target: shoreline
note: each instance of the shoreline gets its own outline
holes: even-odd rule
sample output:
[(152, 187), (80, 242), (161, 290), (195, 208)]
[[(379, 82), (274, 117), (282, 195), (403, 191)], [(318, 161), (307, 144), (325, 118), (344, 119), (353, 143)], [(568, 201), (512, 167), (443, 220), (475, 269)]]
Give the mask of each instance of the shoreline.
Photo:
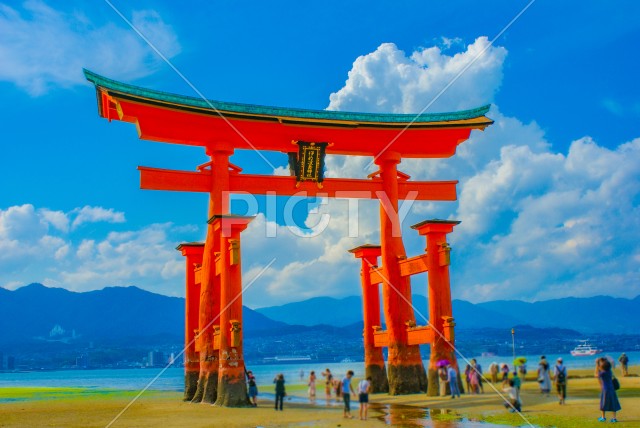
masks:
[[(465, 394), (459, 399), (452, 400), (448, 397), (428, 397), (424, 394), (397, 396), (377, 394), (371, 396), (372, 407), (369, 422), (357, 420), (358, 400), (352, 400), (352, 420), (343, 419), (341, 402), (325, 405), (324, 389), (318, 385), (316, 405), (306, 402), (306, 386), (294, 385), (286, 387), (291, 400), (286, 400), (284, 412), (274, 411), (272, 400), (264, 396), (272, 390), (272, 385), (261, 386), (262, 395), (257, 408), (223, 408), (205, 404), (182, 403), (182, 393), (171, 391), (147, 391), (125, 411), (112, 426), (129, 426), (204, 427), (213, 425), (231, 427), (261, 426), (266, 427), (289, 426), (381, 426), (386, 425), (423, 426), (428, 419), (436, 427), (461, 427), (473, 425), (471, 421), (484, 421), (483, 426), (528, 426), (526, 420), (504, 409), (501, 398), (485, 383), (485, 393), (473, 395)], [(8, 387), (0, 389), (0, 427), (42, 426), (89, 427), (105, 427), (137, 396), (137, 391), (84, 388), (58, 388)], [(589, 369), (573, 370), (569, 377), (567, 404), (560, 406), (554, 394), (543, 396), (539, 392), (537, 383), (529, 376), (522, 389), (523, 416), (535, 426), (576, 427), (603, 426), (598, 421), (599, 385)], [(629, 371), (632, 376), (619, 378), (623, 387), (618, 391), (622, 407), (618, 417), (620, 426), (640, 426), (640, 366), (633, 366)], [(20, 401), (4, 401), (11, 394)]]

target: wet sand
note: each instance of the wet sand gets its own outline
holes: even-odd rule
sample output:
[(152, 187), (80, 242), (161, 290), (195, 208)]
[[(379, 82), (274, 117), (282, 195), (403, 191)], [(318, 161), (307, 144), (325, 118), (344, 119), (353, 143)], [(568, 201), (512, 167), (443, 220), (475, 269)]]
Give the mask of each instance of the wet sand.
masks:
[[(481, 420), (496, 424), (529, 426), (524, 419), (505, 410), (501, 398), (486, 384), (485, 394), (465, 395), (455, 400), (445, 397), (430, 398), (422, 394), (392, 397), (385, 394), (373, 394), (369, 422), (357, 420), (357, 402), (352, 402), (352, 413), (355, 418), (350, 420), (342, 418), (341, 404), (326, 405), (322, 390), (318, 388), (319, 399), (315, 405), (306, 402), (302, 388), (289, 387), (290, 401), (285, 401), (284, 412), (274, 410), (272, 401), (263, 396), (257, 408), (221, 408), (209, 405), (185, 403), (181, 401), (181, 392), (146, 392), (118, 417), (136, 394), (130, 391), (86, 390), (61, 391), (26, 388), (20, 393), (7, 389), (0, 389), (0, 427), (44, 426), (61, 427), (106, 427), (113, 421), (113, 427), (259, 427), (309, 427), (414, 426), (430, 426), (441, 428), (478, 426), (473, 421)], [(599, 415), (599, 386), (590, 369), (570, 372), (567, 403), (561, 407), (553, 394), (547, 397), (540, 394), (537, 383), (531, 379), (524, 383), (522, 392), (523, 416), (536, 426), (577, 427), (603, 426), (595, 420)], [(640, 367), (634, 366), (631, 371), (632, 377), (620, 378), (622, 387), (618, 394), (623, 408), (618, 417), (621, 427), (640, 427)], [(270, 392), (270, 387), (263, 387), (264, 392)], [(20, 401), (6, 401), (13, 397)], [(572, 378), (576, 375), (585, 376), (580, 378)]]

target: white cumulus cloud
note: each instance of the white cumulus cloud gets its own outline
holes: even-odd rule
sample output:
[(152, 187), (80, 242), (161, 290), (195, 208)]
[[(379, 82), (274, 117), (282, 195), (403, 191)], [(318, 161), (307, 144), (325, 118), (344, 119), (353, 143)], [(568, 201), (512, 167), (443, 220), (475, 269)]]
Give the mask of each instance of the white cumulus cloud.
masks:
[[(349, 74), (345, 86), (330, 96), (329, 110), (344, 110), (378, 112), (413, 113), (420, 112), (436, 99), (427, 111), (450, 111), (477, 107), (491, 102), (502, 80), (502, 67), (507, 51), (501, 47), (490, 46), (487, 37), (480, 37), (464, 51), (451, 56), (445, 54), (436, 46), (418, 50), (408, 56), (393, 43), (384, 43), (375, 51), (357, 58)], [(450, 82), (458, 78), (441, 96), (440, 92), (448, 86)]]
[[(142, 228), (118, 231), (110, 230), (100, 232), (104, 227), (92, 229), (90, 236), (74, 227), (87, 222), (111, 224), (124, 222), (124, 214), (107, 208), (86, 206), (67, 212), (36, 208), (30, 204), (0, 209), (0, 286), (10, 288), (35, 282), (58, 286), (77, 291), (84, 291), (102, 288), (106, 286), (125, 286), (134, 285), (156, 292), (172, 295), (184, 295), (184, 259), (175, 249), (178, 242), (192, 241), (199, 236), (199, 228), (192, 226), (175, 227), (171, 224), (153, 224)], [(73, 217), (72, 227), (67, 226)]]

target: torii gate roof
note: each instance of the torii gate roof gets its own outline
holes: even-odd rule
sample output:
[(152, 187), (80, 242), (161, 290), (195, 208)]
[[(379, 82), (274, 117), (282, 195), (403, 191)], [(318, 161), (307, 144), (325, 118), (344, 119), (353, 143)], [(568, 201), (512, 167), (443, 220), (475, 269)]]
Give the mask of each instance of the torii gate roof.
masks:
[(397, 153), (401, 157), (425, 158), (453, 156), (457, 146), (468, 138), (472, 129), (482, 129), (494, 122), (485, 116), (489, 109), (489, 105), (469, 110), (445, 113), (395, 114), (362, 113), (275, 107), (215, 101), (163, 92), (127, 84), (106, 78), (84, 69), (85, 77), (96, 86), (99, 113), (104, 118), (135, 123), (141, 139), (214, 148), (218, 143), (230, 144), (233, 148), (290, 152), (297, 151), (297, 146), (290, 144), (294, 140), (331, 143), (326, 151), (331, 154), (377, 156), (387, 150)]

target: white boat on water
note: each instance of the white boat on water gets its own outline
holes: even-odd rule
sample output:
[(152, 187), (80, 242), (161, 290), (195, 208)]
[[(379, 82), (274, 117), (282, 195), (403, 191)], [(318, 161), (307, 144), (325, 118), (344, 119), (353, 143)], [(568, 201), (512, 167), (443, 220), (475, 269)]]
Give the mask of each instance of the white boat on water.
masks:
[(592, 356), (602, 352), (602, 350), (595, 347), (589, 344), (588, 340), (584, 340), (572, 350), (570, 352), (572, 356)]

